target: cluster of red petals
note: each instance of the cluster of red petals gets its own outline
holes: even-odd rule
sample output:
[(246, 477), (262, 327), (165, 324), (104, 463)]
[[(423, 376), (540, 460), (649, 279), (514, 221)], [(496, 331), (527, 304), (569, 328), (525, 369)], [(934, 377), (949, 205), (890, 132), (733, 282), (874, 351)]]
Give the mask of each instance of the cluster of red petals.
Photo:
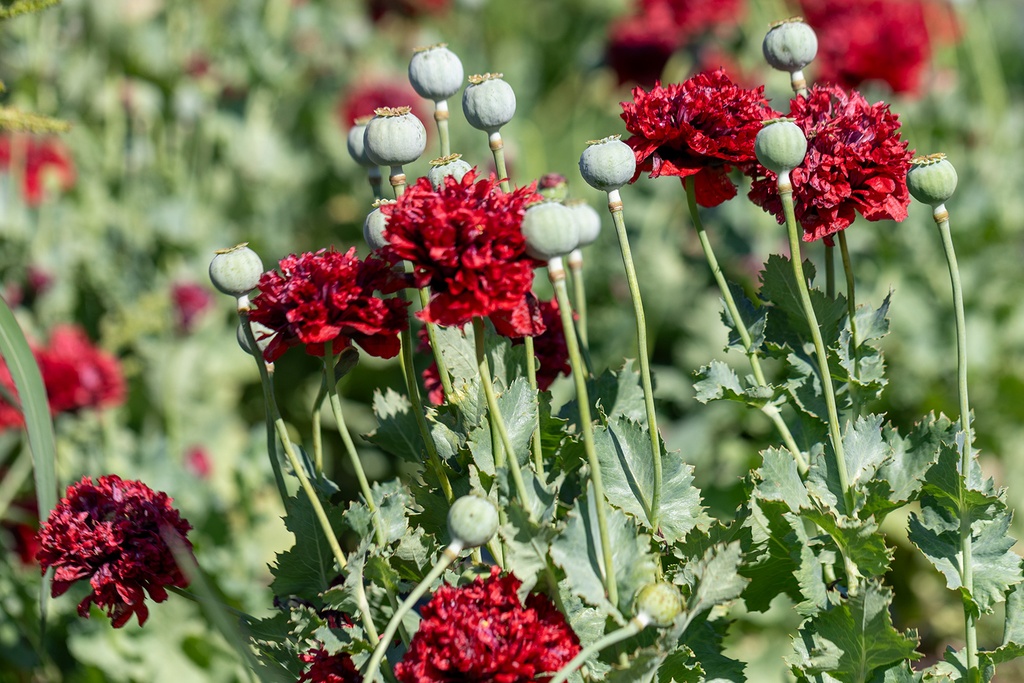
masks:
[(407, 80), (395, 80), (378, 79), (371, 81), (367, 80), (354, 85), (345, 93), (342, 100), (338, 105), (336, 112), (342, 128), (346, 130), (359, 118), (374, 116), (374, 111), (379, 108), (409, 106), (413, 108), (413, 112), (421, 121), (430, 119), (432, 114), (424, 109), (425, 100), (418, 95)]
[(580, 651), (579, 640), (562, 615), (545, 595), (531, 594), (523, 606), (516, 594), (521, 582), (512, 575), (501, 576), (498, 567), (493, 567), (489, 579), (480, 578), (461, 588), (442, 585), (422, 611), (423, 618), (406, 654), (393, 670), (400, 683), (447, 683), (453, 681), (472, 683), (533, 683), (542, 674), (556, 672)]
[(734, 166), (744, 170), (755, 163), (754, 140), (764, 120), (778, 116), (768, 105), (761, 87), (747, 90), (735, 84), (723, 70), (699, 73), (681, 84), (656, 85), (649, 93), (640, 88), (633, 89), (633, 101), (621, 103), (626, 128), (632, 135), (626, 142), (634, 149), (637, 165), (636, 177), (645, 170), (652, 177), (677, 176), (684, 180), (693, 175), (697, 201), (704, 207), (715, 206), (735, 196), (738, 190), (727, 174)]
[(360, 683), (363, 679), (356, 668), (350, 656), (346, 653), (330, 654), (321, 647), (312, 649), (303, 654), (299, 655), (299, 659), (310, 667), (301, 675), (296, 683)]
[(376, 22), (390, 15), (395, 15), (413, 18), (423, 15), (436, 15), (441, 14), (448, 10), (452, 0), (370, 0), (369, 5), (372, 20)]
[(76, 174), (70, 155), (62, 144), (52, 139), (40, 139), (23, 135), (0, 135), (0, 168), (10, 171), (13, 163), (21, 165), (17, 172), (23, 173), (23, 196), (26, 203), (31, 206), (37, 206), (43, 201), (47, 187), (47, 177), (51, 176), (56, 179), (55, 183), (63, 190), (69, 189), (74, 185)]
[[(824, 238), (827, 244), (832, 244), (831, 235), (848, 227), (859, 213), (869, 221), (906, 219), (910, 199), (905, 179), (912, 154), (900, 138), (898, 117), (883, 103), (870, 104), (857, 92), (847, 92), (839, 86), (818, 86), (812, 88), (807, 97), (797, 97), (791, 101), (791, 115), (806, 134), (808, 141), (807, 153), (803, 163), (791, 171), (796, 217), (803, 229), (803, 240), (808, 242)], [(754, 178), (749, 196), (754, 203), (775, 216), (781, 225), (785, 221), (775, 173), (759, 166), (749, 172)]]
[(916, 93), (920, 89), (921, 77), (929, 62), (933, 43), (939, 40), (954, 40), (958, 33), (954, 10), (943, 0), (799, 0), (804, 18), (817, 32), (819, 49), (813, 65), (817, 80), (831, 82), (847, 88), (855, 88), (867, 81), (884, 81), (897, 93)]
[[(118, 360), (113, 356), (95, 347), (81, 328), (69, 324), (55, 327), (46, 346), (32, 349), (41, 373), (50, 409), (53, 414), (76, 411), (87, 408), (102, 408), (116, 406), (124, 401), (126, 390), (123, 374)], [(20, 410), (0, 399), (0, 430), (25, 425)], [(0, 385), (11, 395), (16, 395), (16, 389), (8, 367), (0, 359)]]
[(738, 25), (743, 13), (744, 0), (641, 0), (637, 5), (635, 15), (614, 23), (610, 33), (605, 60), (616, 73), (620, 83), (633, 82), (647, 86), (655, 84), (668, 60), (675, 51), (690, 46), (705, 32), (717, 27)]
[(186, 587), (187, 581), (177, 566), (167, 539), (176, 539), (183, 549), (192, 549), (185, 535), (192, 528), (171, 505), (171, 500), (165, 493), (155, 492), (141, 482), (122, 479), (115, 475), (106, 475), (93, 482), (88, 476), (67, 488), (66, 495), (53, 510), (39, 532), (40, 551), (36, 554), (43, 572), (50, 568), (55, 570), (51, 588), (52, 597), (62, 596), (77, 580), (88, 580), (92, 590), (78, 605), (78, 614), (87, 618), (92, 604), (106, 611), (115, 628), (124, 626), (135, 613), (140, 625), (147, 620), (146, 593), (157, 603), (167, 599), (166, 586)]
[(201, 314), (213, 305), (213, 298), (211, 293), (207, 288), (195, 283), (182, 282), (172, 285), (171, 293), (176, 329), (183, 334), (188, 334), (192, 332)]
[(530, 185), (504, 194), (493, 176), (478, 181), (476, 171), (469, 171), (460, 182), (450, 175), (436, 192), (426, 178), (421, 178), (394, 203), (380, 207), (388, 217), (385, 235), (389, 242), (383, 253), (395, 262), (407, 260), (413, 264), (413, 279), (416, 287), (429, 286), (431, 293), (429, 305), (417, 315), (425, 321), (446, 326), (461, 326), (476, 317), (489, 317), (500, 334), (511, 337), (540, 334), (544, 329), (537, 302), (531, 291), (534, 269), (544, 264), (527, 256), (521, 226), (526, 205), (541, 199)]
[(265, 272), (258, 284), (259, 294), (253, 299), (250, 319), (269, 328), (271, 340), (264, 352), (267, 361), (275, 361), (290, 347), (304, 343), (309, 354), (323, 356), (326, 343), (332, 342), (332, 352), (336, 354), (353, 342), (357, 343), (368, 353), (379, 358), (391, 358), (398, 354), (400, 347), (399, 334), (408, 323), (406, 311), (409, 302), (397, 297), (378, 298), (374, 293), (392, 294), (404, 287), (405, 283), (386, 262), (371, 256), (364, 260), (359, 259), (354, 248), (343, 254), (332, 249), (287, 256), (279, 262), (279, 271)]

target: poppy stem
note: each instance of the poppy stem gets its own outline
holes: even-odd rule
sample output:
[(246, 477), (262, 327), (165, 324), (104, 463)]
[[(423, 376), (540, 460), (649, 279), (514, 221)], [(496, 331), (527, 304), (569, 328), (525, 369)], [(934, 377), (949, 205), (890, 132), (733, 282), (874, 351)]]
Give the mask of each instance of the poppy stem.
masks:
[(535, 396), (538, 396), (538, 407), (537, 418), (531, 436), (534, 466), (539, 475), (544, 476), (544, 464), (540, 426), (540, 409), (537, 376), (537, 364), (533, 337), (528, 335), (523, 338), (526, 352), (526, 360), (528, 381), (531, 389)]
[(563, 683), (581, 666), (589, 659), (607, 647), (627, 639), (639, 633), (650, 623), (649, 618), (642, 615), (638, 615), (630, 620), (626, 625), (606, 635), (585, 647), (571, 660), (558, 671), (557, 675), (550, 679), (549, 683)]
[(838, 232), (839, 242), (846, 281), (847, 313), (850, 327), (852, 354), (854, 360), (853, 377), (849, 383), (849, 393), (853, 415), (856, 417), (860, 415), (861, 409), (858, 382), (852, 381), (860, 379), (859, 366), (859, 348), (860, 342), (856, 322), (856, 300), (855, 283), (852, 266), (852, 262), (848, 247), (845, 230)]

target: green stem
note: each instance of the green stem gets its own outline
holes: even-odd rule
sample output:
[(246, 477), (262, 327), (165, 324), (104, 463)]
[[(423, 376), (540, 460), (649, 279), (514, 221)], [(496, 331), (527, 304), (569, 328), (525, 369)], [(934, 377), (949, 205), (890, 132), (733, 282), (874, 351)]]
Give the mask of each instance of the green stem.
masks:
[[(636, 273), (627, 236), (623, 213), (623, 206), (618, 190), (613, 190), (608, 193), (609, 202), (608, 207), (613, 219), (634, 311), (636, 325), (639, 363), (651, 444), (654, 481), (650, 513), (650, 521), (653, 529), (657, 532), (659, 519), (662, 484), (662, 467), (660, 437), (658, 429), (647, 344), (646, 321)], [(573, 326), (570, 315), (566, 331), (567, 339), (570, 330)], [(573, 374), (578, 373), (574, 367)]]
[(436, 101), (434, 116), (438, 132), (440, 147), (440, 157), (445, 157), (451, 155), (449, 128), (449, 113), (447, 100)]
[(583, 258), (581, 250), (575, 249), (569, 256), (567, 260), (573, 280), (574, 299), (573, 303), (578, 318), (576, 322), (577, 334), (582, 351), (585, 350), (585, 355), (589, 354), (587, 305), (583, 272)]
[(432, 583), (440, 577), (448, 566), (454, 562), (462, 548), (461, 543), (453, 542), (442, 552), (441, 557), (428, 574), (413, 590), (401, 604), (388, 623), (383, 634), (374, 650), (368, 663), (363, 671), (363, 675), (369, 683), (376, 679), (377, 667), (380, 665), (389, 644), (394, 637), (399, 625), (404, 617), (427, 591)]
[(375, 166), (368, 167), (368, 180), (372, 190), (373, 194), (375, 200), (379, 200), (384, 199), (384, 196), (382, 186), (382, 175), (379, 167)]
[[(450, 402), (454, 401), (454, 394), (451, 382), (451, 378), (444, 359), (437, 341), (436, 326), (432, 323), (427, 322), (425, 325), (429, 343), (438, 371), (444, 393), (445, 399)], [(419, 294), (421, 309), (425, 309), (429, 304), (429, 291), (424, 287), (418, 290)]]
[(407, 179), (402, 166), (392, 166), (390, 172), (389, 181), (393, 188), (395, 199), (399, 198), (405, 193)]
[(550, 679), (549, 683), (563, 683), (581, 666), (589, 659), (607, 647), (627, 639), (641, 632), (647, 626), (648, 621), (639, 617), (633, 618), (624, 626), (606, 635), (585, 647), (571, 660), (559, 670), (556, 676)]
[[(965, 481), (968, 477), (972, 450), (973, 436), (970, 417), (967, 376), (967, 341), (962, 286), (957, 260), (950, 233), (949, 216), (944, 206), (940, 204), (933, 209), (933, 216), (939, 231), (949, 271), (954, 305), (957, 349), (957, 370), (960, 425), (964, 433), (964, 443), (961, 452), (960, 472)], [(969, 508), (962, 486), (960, 496), (960, 537), (962, 558), (961, 584), (972, 596), (974, 591), (973, 572), (973, 541)], [(965, 605), (965, 648), (969, 682), (980, 681), (976, 621), (976, 617)]]
[(317, 395), (314, 401), (311, 419), (314, 462), (315, 471), (318, 476), (322, 476), (323, 472), (323, 450), (321, 420), (321, 413), (324, 402), (327, 396), (327, 384), (326, 375), (324, 375)]
[[(590, 477), (594, 490), (594, 505), (596, 510), (604, 569), (604, 582), (609, 601), (614, 605), (618, 606), (618, 595), (612, 549), (609, 538), (606, 509), (607, 503), (604, 493), (601, 469), (595, 446), (589, 396), (572, 319), (572, 314), (565, 279), (565, 273), (560, 257), (550, 260), (548, 265), (549, 277), (554, 288), (565, 335), (576, 392), (585, 451), (590, 468)], [(647, 514), (649, 521), (655, 514), (648, 509)]]
[(510, 185), (504, 157), (503, 142), (500, 132), (495, 131), (489, 135), (489, 146), (492, 152), (495, 164), (497, 178), (500, 182), (501, 189), (506, 193), (510, 191)]
[(852, 262), (847, 243), (845, 230), (838, 232), (842, 260), (846, 282), (847, 305), (851, 336), (852, 353), (854, 362), (853, 373), (853, 378), (859, 381), (850, 381), (849, 386), (852, 413), (855, 417), (859, 416), (861, 411), (859, 390), (858, 386), (860, 377), (859, 368), (859, 351), (860, 341), (856, 324), (856, 300), (855, 281), (852, 266)]
[[(489, 419), (492, 427), (497, 433), (507, 456), (507, 465), (522, 505), (527, 510), (531, 509), (529, 494), (522, 476), (518, 455), (515, 451), (508, 434), (506, 425), (498, 405), (486, 355), (485, 334), (485, 327), (482, 317), (473, 317), (473, 324), (474, 337), (477, 365), (488, 408)], [(494, 465), (498, 467), (497, 458)]]
[[(833, 384), (825, 348), (816, 316), (810, 297), (807, 281), (803, 273), (799, 228), (796, 221), (793, 202), (792, 189), (788, 173), (779, 174), (778, 186), (786, 220), (793, 271), (800, 293), (804, 314), (810, 330), (817, 360), (820, 380), (828, 414), (829, 433), (836, 461), (837, 472), (847, 509), (847, 514), (854, 516), (855, 501), (848, 474)], [(852, 574), (847, 578), (853, 591), (856, 576)]]
[[(756, 383), (762, 387), (768, 386), (759, 358), (748, 329), (740, 314), (734, 298), (718, 262), (709, 238), (704, 227), (696, 201), (695, 187), (693, 177), (688, 177), (684, 183), (691, 219), (696, 231), (703, 251), (726, 306), (727, 311), (732, 319), (751, 367)], [(782, 418), (777, 406), (770, 403), (761, 407), (762, 412), (771, 420), (778, 430), (787, 448), (791, 451), (801, 473), (805, 474), (808, 470), (808, 465), (788, 426)]]
[(826, 294), (829, 299), (834, 299), (836, 290), (835, 262), (834, 255), (834, 245), (830, 245), (825, 243), (825, 264), (826, 286)]
[(537, 378), (537, 368), (533, 337), (527, 335), (524, 339), (524, 344), (526, 351), (526, 358), (528, 381), (532, 391), (538, 398), (538, 408), (537, 419), (531, 437), (534, 465), (538, 474), (543, 478), (544, 472), (544, 465), (540, 427), (540, 408)]

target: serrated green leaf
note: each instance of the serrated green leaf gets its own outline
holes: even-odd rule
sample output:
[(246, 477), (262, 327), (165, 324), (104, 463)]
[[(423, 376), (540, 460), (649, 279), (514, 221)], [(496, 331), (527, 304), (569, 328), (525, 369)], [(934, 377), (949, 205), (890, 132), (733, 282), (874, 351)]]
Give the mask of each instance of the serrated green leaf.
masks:
[(750, 611), (761, 612), (767, 610), (775, 597), (784, 593), (797, 603), (803, 598), (794, 575), (799, 566), (793, 557), (793, 550), (797, 541), (794, 526), (800, 523), (800, 519), (791, 513), (786, 503), (761, 500), (757, 498), (750, 498), (746, 517), (742, 521), (743, 528), (749, 529), (751, 535), (750, 544), (746, 551), (746, 560), (739, 572), (750, 581), (743, 594), (744, 601)]
[[(537, 422), (537, 393), (530, 388), (526, 379), (518, 378), (512, 382), (510, 386), (497, 397), (498, 408), (503, 418), (510, 441), (517, 455), (520, 466), (526, 466), (530, 459), (530, 441)], [(469, 446), (475, 462), (481, 471), (493, 476), (495, 472), (490, 427), (485, 423), (470, 433)]]
[(642, 586), (653, 581), (656, 575), (655, 562), (650, 553), (650, 538), (639, 531), (634, 523), (620, 510), (611, 507), (607, 511), (607, 526), (619, 597), (618, 605), (612, 605), (605, 595), (602, 547), (597, 524), (597, 515), (592, 496), (588, 493), (577, 500), (567, 518), (567, 525), (551, 546), (551, 557), (564, 571), (574, 591), (590, 604), (602, 609), (615, 618), (622, 619), (622, 614), (630, 614), (634, 594)]
[(873, 578), (860, 584), (860, 590), (845, 600), (839, 599), (831, 607), (805, 622), (794, 642), (796, 654), (786, 659), (796, 675), (808, 677), (824, 673), (843, 683), (865, 683), (871, 679), (875, 671), (903, 661), (921, 657), (915, 650), (917, 639), (914, 632), (900, 633), (893, 628), (889, 610), (893, 592)]
[(917, 498), (927, 473), (937, 462), (943, 441), (953, 437), (953, 426), (946, 417), (932, 414), (916, 424), (905, 438), (890, 424), (883, 429), (883, 438), (889, 446), (892, 454), (879, 469), (873, 481), (867, 483), (864, 489), (865, 497), (861, 515), (874, 515), (879, 521), (889, 512)]
[(852, 424), (848, 424), (843, 437), (843, 447), (850, 486), (860, 487), (873, 476), (880, 466), (890, 455), (890, 449), (882, 437), (883, 416), (867, 415), (856, 419)]
[(719, 400), (723, 399), (744, 402), (743, 387), (736, 373), (726, 363), (716, 360), (701, 368), (694, 376), (699, 380), (694, 383), (695, 398), (700, 402), (706, 404), (714, 400)]
[(793, 554), (798, 567), (794, 574), (804, 600), (795, 607), (798, 613), (804, 616), (812, 616), (828, 606), (828, 586), (824, 576), (824, 564), (834, 564), (835, 553), (829, 550), (823, 550), (821, 541), (816, 537), (811, 535), (808, 524), (795, 524), (793, 527), (797, 542), (794, 547)]
[(666, 655), (658, 650), (643, 650), (630, 656), (627, 666), (614, 665), (604, 678), (605, 683), (650, 683), (654, 680), (660, 666)]
[[(338, 575), (336, 561), (309, 499), (303, 494), (290, 499), (287, 507), (288, 515), (284, 518), (286, 527), (295, 537), (295, 544), (290, 550), (276, 555), (276, 564), (270, 568), (274, 578), (270, 589), (279, 597), (296, 596), (315, 604), (319, 604), (319, 595), (324, 592)], [(336, 534), (343, 524), (343, 514), (342, 509), (325, 503), (324, 508), (330, 523)]]
[[(790, 348), (797, 349), (802, 345), (795, 342), (795, 335), (804, 340), (811, 340), (810, 328), (805, 319), (800, 288), (796, 280), (790, 259), (779, 255), (771, 255), (760, 275), (762, 286), (759, 296), (783, 315), (771, 315), (768, 319), (766, 338), (781, 343), (788, 343)], [(813, 289), (809, 293), (825, 346), (830, 347), (838, 340), (841, 321), (847, 313), (846, 299), (841, 294), (830, 300), (821, 290)], [(810, 261), (803, 261), (804, 276), (813, 281), (816, 272)]]
[(700, 680), (704, 683), (746, 683), (745, 663), (727, 657), (724, 653), (724, 642), (730, 622), (721, 619), (713, 622), (702, 621), (691, 626), (685, 633), (683, 639), (693, 654), (690, 664), (697, 664), (703, 672), (703, 676)]
[[(766, 306), (756, 306), (748, 297), (744, 289), (733, 282), (728, 282), (727, 285), (731, 293), (740, 317), (746, 328), (750, 341), (750, 349), (755, 352), (759, 352), (765, 341), (765, 329), (767, 320), (768, 310)], [(724, 306), (721, 314), (722, 320), (729, 332), (727, 349), (734, 349), (744, 353), (748, 352), (727, 307)]]
[(658, 670), (658, 683), (701, 683), (705, 680), (703, 667), (696, 663), (692, 651), (685, 647), (669, 655), (665, 659)]
[(877, 524), (872, 519), (864, 520), (836, 515), (833, 510), (813, 510), (802, 511), (802, 516), (813, 521), (835, 541), (844, 556), (850, 559), (865, 576), (882, 576), (887, 572), (892, 558), (892, 550), (885, 545), (883, 536), (879, 531)]
[(801, 478), (793, 455), (787, 449), (770, 448), (761, 452), (762, 460), (761, 467), (754, 473), (753, 478), (756, 483), (753, 495), (763, 500), (785, 503), (790, 510), (796, 511), (802, 508), (811, 508), (811, 502)]
[(996, 665), (1024, 656), (1024, 592), (1022, 592), (1022, 584), (1017, 584), (1007, 592), (1006, 599), (1003, 636), (1000, 647), (988, 654), (989, 660)]
[(691, 618), (709, 610), (714, 606), (727, 603), (739, 597), (750, 581), (738, 573), (743, 557), (739, 542), (734, 542), (709, 548), (700, 560), (687, 564), (679, 579), (690, 587), (687, 603), (687, 613)]
[[(588, 378), (587, 383), (588, 395), (592, 404), (600, 407), (600, 412), (611, 418), (623, 417), (645, 425), (647, 420), (646, 406), (639, 373), (636, 367), (636, 361), (628, 360), (617, 370), (607, 369), (597, 378)], [(574, 424), (579, 424), (579, 409), (577, 399), (572, 399), (560, 411), (558, 416)]]
[(505, 506), (506, 520), (499, 528), (499, 533), (504, 542), (505, 550), (504, 558), (506, 571), (510, 571), (522, 581), (521, 591), (523, 595), (530, 592), (537, 583), (539, 577), (548, 566), (548, 551), (556, 533), (554, 525), (550, 524), (540, 525), (530, 521), (528, 513), (515, 501)]

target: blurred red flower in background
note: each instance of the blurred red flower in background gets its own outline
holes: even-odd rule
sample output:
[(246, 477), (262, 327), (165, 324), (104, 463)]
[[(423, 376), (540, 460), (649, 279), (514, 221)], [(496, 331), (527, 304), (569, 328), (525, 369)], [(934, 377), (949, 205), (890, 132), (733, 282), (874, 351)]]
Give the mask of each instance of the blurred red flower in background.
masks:
[(309, 665), (309, 669), (302, 673), (296, 683), (360, 683), (363, 679), (356, 668), (349, 654), (341, 653), (330, 655), (323, 647), (317, 647), (298, 656), (300, 660)]
[(378, 78), (373, 80), (364, 79), (350, 87), (344, 94), (336, 110), (342, 128), (347, 131), (354, 123), (356, 119), (374, 116), (375, 109), (386, 107), (393, 107), (411, 106), (414, 114), (424, 124), (432, 120), (432, 113), (426, 109), (426, 101), (415, 92), (407, 80)]
[(73, 187), (76, 178), (74, 166), (69, 153), (62, 143), (50, 138), (38, 138), (25, 135), (0, 135), (0, 167), (8, 173), (22, 173), (22, 192), (24, 200), (29, 206), (37, 206), (43, 201), (50, 183), (65, 191)]
[(407, 17), (415, 17), (423, 15), (434, 15), (441, 14), (447, 11), (451, 4), (451, 0), (369, 0), (369, 6), (371, 17), (376, 22), (389, 15), (395, 15)]
[(199, 316), (211, 306), (213, 302), (212, 294), (207, 288), (195, 283), (175, 283), (171, 288), (171, 294), (176, 328), (180, 334), (187, 334), (192, 332)]

